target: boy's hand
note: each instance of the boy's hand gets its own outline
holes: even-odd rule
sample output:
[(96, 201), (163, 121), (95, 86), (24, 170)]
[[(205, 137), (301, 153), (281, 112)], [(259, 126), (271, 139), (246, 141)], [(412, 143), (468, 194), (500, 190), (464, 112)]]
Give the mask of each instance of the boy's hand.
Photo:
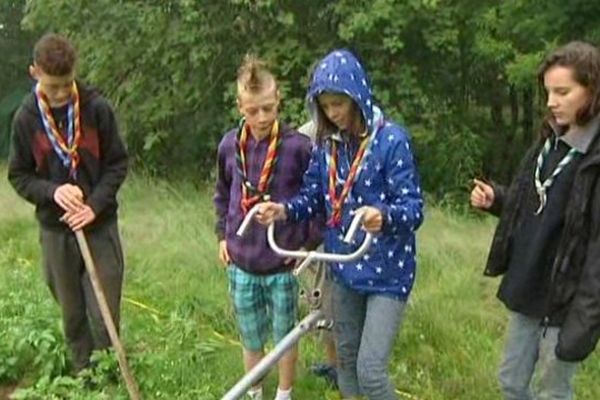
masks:
[(472, 206), (479, 209), (486, 210), (492, 207), (495, 197), (494, 191), (492, 186), (482, 181), (477, 179), (473, 179), (474, 187), (471, 192), (470, 201)]
[(225, 240), (221, 240), (220, 242), (219, 240), (219, 259), (225, 267), (229, 265), (231, 261), (227, 248), (226, 242)]
[(284, 220), (287, 218), (285, 206), (280, 203), (269, 202), (265, 202), (258, 205), (259, 209), (257, 213), (255, 218), (260, 224), (265, 225), (269, 225), (275, 221), (280, 220)]
[(76, 211), (71, 212), (69, 211), (61, 217), (61, 221), (62, 221), (69, 225), (71, 230), (76, 231), (82, 229), (94, 221), (96, 217), (95, 213), (89, 205), (82, 205), (82, 207)]
[(62, 209), (68, 213), (75, 213), (84, 206), (83, 199), (83, 192), (78, 186), (70, 184), (63, 184), (56, 189), (53, 195), (54, 200)]
[(375, 207), (369, 206), (363, 206), (355, 211), (355, 213), (362, 212), (364, 213), (362, 223), (365, 230), (370, 233), (377, 233), (381, 231), (383, 224), (383, 216), (380, 210)]

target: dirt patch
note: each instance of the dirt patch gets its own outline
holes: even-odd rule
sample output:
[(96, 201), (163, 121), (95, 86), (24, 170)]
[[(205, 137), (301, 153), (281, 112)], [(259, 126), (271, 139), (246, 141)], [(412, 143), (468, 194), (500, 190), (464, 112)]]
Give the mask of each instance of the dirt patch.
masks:
[(11, 384), (13, 385), (0, 385), (0, 400), (9, 400), (10, 398), (9, 396), (16, 390), (17, 386), (16, 384)]

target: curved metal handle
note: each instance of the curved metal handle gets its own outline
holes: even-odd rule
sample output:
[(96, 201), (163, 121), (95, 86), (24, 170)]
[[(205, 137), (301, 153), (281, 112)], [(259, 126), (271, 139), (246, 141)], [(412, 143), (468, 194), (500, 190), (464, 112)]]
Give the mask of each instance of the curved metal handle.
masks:
[[(274, 230), (275, 226), (272, 222), (268, 227), (267, 232), (267, 238), (270, 248), (277, 254), (284, 257), (300, 259), (304, 259), (302, 263), (294, 269), (294, 275), (299, 275), (312, 261), (343, 262), (348, 262), (353, 261), (361, 257), (368, 249), (372, 241), (372, 235), (367, 231), (365, 237), (357, 250), (349, 254), (327, 253), (313, 251), (299, 250), (289, 250), (281, 248), (276, 242), (274, 236)], [(350, 244), (364, 216), (363, 212), (356, 213), (344, 238), (344, 242)], [(255, 205), (247, 214), (241, 224), (236, 233), (238, 236), (242, 236), (256, 213), (258, 212), (258, 205)]]
[(253, 219), (255, 215), (259, 210), (258, 204), (257, 204), (250, 209), (244, 218), (237, 231), (236, 230), (236, 235), (239, 236), (243, 236), (243, 235), (247, 229), (250, 223)]

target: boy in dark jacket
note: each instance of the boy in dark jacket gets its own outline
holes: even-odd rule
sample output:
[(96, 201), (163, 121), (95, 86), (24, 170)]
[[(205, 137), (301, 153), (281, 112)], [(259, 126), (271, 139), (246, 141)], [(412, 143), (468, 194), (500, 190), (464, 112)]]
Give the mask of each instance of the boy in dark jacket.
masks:
[(25, 98), (14, 118), (9, 161), (8, 179), (19, 195), (35, 205), (37, 219), (39, 223), (44, 275), (51, 292), (61, 307), (64, 331), (67, 344), (72, 354), (73, 371), (78, 372), (88, 366), (91, 352), (111, 345), (74, 235), (75, 231), (82, 230), (86, 233), (97, 270), (115, 324), (119, 326), (119, 312), (123, 271), (123, 257), (117, 225), (117, 191), (126, 177), (128, 161), (127, 153), (119, 135), (113, 111), (107, 101), (94, 90), (83, 86), (75, 80), (76, 51), (67, 38), (56, 34), (46, 34), (36, 44), (29, 72), (36, 82), (33, 92)]

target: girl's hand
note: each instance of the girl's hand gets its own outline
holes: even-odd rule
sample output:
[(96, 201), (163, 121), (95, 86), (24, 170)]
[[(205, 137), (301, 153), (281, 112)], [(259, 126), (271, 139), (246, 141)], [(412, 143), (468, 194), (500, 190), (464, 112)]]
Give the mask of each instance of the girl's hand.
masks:
[(474, 187), (471, 193), (470, 200), (472, 206), (483, 210), (487, 210), (492, 207), (495, 197), (494, 191), (492, 186), (482, 181), (477, 179), (473, 179)]
[(370, 206), (363, 206), (355, 211), (355, 213), (361, 212), (365, 213), (364, 214), (362, 222), (365, 230), (370, 233), (377, 233), (381, 231), (383, 224), (383, 217), (382, 212), (378, 209), (374, 207)]
[(258, 222), (263, 225), (269, 225), (275, 221), (280, 220), (284, 220), (287, 218), (285, 206), (280, 203), (269, 202), (265, 202), (258, 205), (259, 209), (255, 217)]

